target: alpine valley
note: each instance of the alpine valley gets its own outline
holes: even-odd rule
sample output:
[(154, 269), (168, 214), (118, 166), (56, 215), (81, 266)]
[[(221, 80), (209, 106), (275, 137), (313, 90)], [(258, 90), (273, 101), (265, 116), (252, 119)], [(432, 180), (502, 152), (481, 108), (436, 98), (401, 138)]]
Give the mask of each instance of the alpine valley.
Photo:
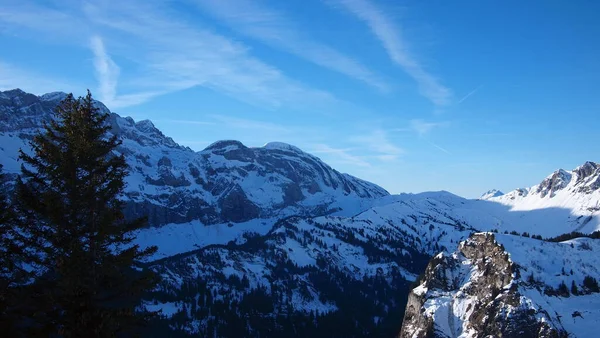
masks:
[[(494, 337), (591, 337), (600, 323), (599, 263), (600, 238), (600, 164), (589, 161), (572, 170), (557, 170), (533, 187), (517, 189), (506, 194), (493, 189), (478, 199), (466, 199), (444, 191), (393, 195), (376, 185), (339, 172), (317, 158), (293, 146), (276, 142), (253, 148), (234, 140), (218, 141), (198, 152), (180, 145), (160, 131), (149, 120), (137, 121), (111, 113), (112, 132), (123, 141), (118, 151), (126, 157), (130, 169), (125, 196), (127, 218), (147, 216), (150, 224), (135, 236), (140, 246), (157, 245), (160, 250), (142, 266), (163, 276), (159, 288), (146, 295), (142, 307), (162, 311), (162, 317), (152, 323), (146, 336), (159, 337), (199, 336), (204, 337)], [(37, 96), (17, 89), (0, 92), (0, 161), (10, 182), (19, 174), (18, 150), (29, 151), (29, 143), (66, 93), (53, 93)], [(110, 112), (99, 101), (98, 108)]]

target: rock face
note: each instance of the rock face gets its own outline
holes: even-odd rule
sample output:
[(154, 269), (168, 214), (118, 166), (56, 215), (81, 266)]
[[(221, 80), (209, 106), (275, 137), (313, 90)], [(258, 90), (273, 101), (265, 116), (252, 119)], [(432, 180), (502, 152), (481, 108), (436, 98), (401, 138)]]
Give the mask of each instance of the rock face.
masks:
[(572, 174), (564, 170), (560, 169), (555, 172), (549, 177), (545, 179), (542, 183), (537, 186), (536, 192), (541, 195), (542, 198), (548, 196), (553, 197), (555, 196), (555, 192), (564, 188), (569, 184), (572, 178)]
[(503, 245), (496, 242), (494, 234), (488, 233), (478, 233), (461, 243), (457, 252), (451, 255), (440, 253), (431, 260), (419, 284), (410, 294), (399, 337), (560, 337), (568, 337), (561, 325), (555, 325), (545, 311), (534, 306), (519, 291), (520, 269), (510, 258)]
[[(125, 155), (130, 168), (125, 197), (127, 217), (147, 215), (151, 225), (157, 226), (169, 223), (181, 223), (199, 220), (205, 224), (246, 221), (259, 217), (264, 217), (342, 212), (345, 205), (354, 205), (389, 195), (385, 190), (375, 185), (336, 171), (317, 158), (289, 145), (281, 143), (271, 143), (259, 148), (248, 148), (238, 141), (218, 141), (198, 153), (179, 145), (160, 131), (148, 120), (136, 122), (130, 118), (123, 118), (116, 114), (111, 114), (110, 121), (113, 133), (119, 136), (124, 143), (117, 151)], [(52, 110), (67, 95), (63, 93), (53, 93), (40, 96), (29, 94), (17, 89), (0, 93), (0, 161), (9, 175), (18, 173), (20, 165), (17, 161), (19, 148), (29, 151), (28, 141), (50, 118)], [(102, 103), (97, 102), (97, 107), (103, 111), (110, 112)]]

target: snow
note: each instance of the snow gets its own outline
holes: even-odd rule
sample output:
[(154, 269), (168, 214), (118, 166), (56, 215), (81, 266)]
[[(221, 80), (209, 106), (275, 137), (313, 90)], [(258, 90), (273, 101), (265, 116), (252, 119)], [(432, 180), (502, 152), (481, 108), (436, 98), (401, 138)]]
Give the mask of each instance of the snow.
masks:
[[(501, 196), (488, 199), (488, 201), (497, 203), (508, 207), (510, 211), (523, 217), (527, 217), (532, 233), (544, 235), (558, 235), (563, 233), (575, 231), (589, 233), (600, 229), (600, 218), (598, 213), (600, 209), (600, 189), (593, 189), (589, 187), (599, 180), (599, 172), (594, 173), (589, 177), (579, 177), (578, 170), (582, 167), (578, 167), (572, 171), (559, 170), (547, 177), (541, 184), (528, 188), (518, 189)], [(545, 191), (547, 184), (553, 179), (556, 188), (550, 191)], [(537, 214), (533, 218), (524, 214)], [(524, 229), (520, 231), (528, 231)]]
[(286, 243), (282, 246), (287, 249), (288, 253), (288, 257), (297, 265), (301, 267), (311, 265), (316, 266), (316, 262), (315, 258), (311, 257), (309, 253), (295, 240), (290, 239), (286, 238)]
[(479, 199), (483, 200), (487, 200), (494, 197), (498, 197), (504, 195), (504, 193), (498, 190), (494, 189), (492, 189), (483, 194), (482, 195)]
[[(537, 290), (533, 289), (527, 289), (523, 291), (524, 297), (531, 299), (533, 303), (544, 308), (552, 315), (554, 322), (560, 323), (565, 330), (571, 334), (569, 337), (577, 337), (581, 338), (592, 337), (596, 337), (598, 333), (598, 328), (600, 325), (600, 293), (581, 296), (572, 296), (568, 298), (560, 297), (549, 297), (545, 296)], [(572, 315), (578, 311), (583, 318)]]
[(169, 224), (159, 227), (146, 228), (139, 231), (134, 235), (135, 239), (134, 243), (144, 247), (156, 245), (159, 250), (148, 260), (154, 260), (171, 256), (195, 250), (209, 245), (220, 244), (226, 244), (231, 241), (243, 242), (243, 235), (246, 233), (255, 233), (260, 235), (264, 235), (270, 230), (278, 219), (254, 219), (250, 221), (239, 223), (225, 223), (210, 225), (205, 225), (198, 221), (178, 224)]
[(588, 275), (600, 279), (600, 267), (597, 263), (597, 255), (600, 251), (600, 241), (588, 238), (580, 238), (559, 243), (547, 242), (534, 239), (508, 235), (496, 235), (497, 242), (503, 245), (510, 256), (511, 260), (522, 267), (521, 272), (523, 278), (533, 275), (536, 280), (542, 281), (547, 285), (557, 288), (562, 281), (570, 288), (573, 281), (581, 285), (585, 276)]
[(302, 150), (295, 146), (286, 143), (280, 142), (270, 142), (265, 144), (262, 148), (267, 149), (269, 149), (274, 150), (272, 149), (278, 150), (291, 151), (300, 153), (304, 153)]
[[(529, 275), (533, 275), (535, 279), (555, 288), (563, 281), (570, 290), (573, 281), (582, 290), (584, 276), (591, 276), (600, 281), (600, 267), (597, 263), (597, 258), (600, 253), (600, 240), (585, 238), (579, 238), (559, 243), (546, 242), (514, 236), (497, 236), (497, 241), (504, 245), (512, 260), (521, 266), (521, 279), (526, 279)], [(523, 295), (532, 301), (532, 303), (545, 309), (551, 316), (554, 321), (558, 322), (570, 333), (575, 337), (588, 337), (595, 336), (600, 322), (600, 294), (574, 295), (567, 297), (556, 297), (543, 295), (542, 290), (530, 287), (522, 287)], [(582, 314), (583, 318), (572, 316), (576, 311)]]
[(1, 163), (3, 166), (3, 170), (5, 173), (20, 174), (20, 164), (18, 160), (19, 156), (19, 149), (24, 149), (27, 153), (31, 152), (24, 141), (12, 133), (0, 133), (0, 153)]
[(150, 303), (146, 303), (143, 305), (147, 311), (155, 312), (156, 311), (161, 311), (161, 315), (167, 318), (170, 318), (182, 309), (182, 304), (174, 302), (164, 302), (166, 303), (157, 302), (157, 304)]
[(65, 98), (66, 96), (67, 95), (63, 92), (50, 92), (52, 93), (47, 93), (40, 96), (40, 99), (44, 101), (59, 101)]

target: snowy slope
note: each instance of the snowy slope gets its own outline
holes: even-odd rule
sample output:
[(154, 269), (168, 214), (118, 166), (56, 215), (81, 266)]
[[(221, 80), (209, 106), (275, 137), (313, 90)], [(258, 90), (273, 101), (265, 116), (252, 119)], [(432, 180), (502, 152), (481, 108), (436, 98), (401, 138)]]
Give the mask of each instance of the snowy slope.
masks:
[[(600, 165), (593, 162), (586, 163), (570, 171), (560, 169), (551, 174), (539, 184), (529, 188), (518, 189), (498, 197), (489, 198), (488, 201), (502, 204), (510, 208), (511, 212), (517, 213), (532, 211), (540, 216), (530, 220), (533, 233), (544, 235), (555, 233), (576, 231), (585, 233), (589, 233), (600, 229)], [(567, 218), (562, 211), (568, 211)]]
[[(428, 333), (443, 337), (521, 336), (527, 337), (548, 336), (590, 337), (595, 336), (595, 331), (600, 322), (600, 293), (584, 286), (584, 277), (600, 279), (600, 270), (597, 265), (597, 255), (600, 250), (600, 240), (584, 238), (558, 243), (554, 243), (511, 235), (495, 235), (488, 233), (481, 233), (472, 236), (460, 245), (459, 249), (452, 254), (441, 253), (431, 261), (420, 284), (411, 292), (400, 337), (425, 337)], [(558, 292), (560, 283), (568, 285), (566, 293)], [(574, 295), (570, 290), (573, 285), (577, 291)]]
[[(342, 228), (353, 229), (356, 233), (386, 231), (389, 238), (412, 247), (429, 256), (436, 255), (443, 247), (450, 251), (455, 250), (459, 241), (465, 239), (471, 232), (484, 231), (512, 232), (538, 234), (544, 237), (553, 237), (573, 231), (578, 225), (570, 223), (573, 218), (569, 209), (553, 208), (524, 211), (515, 211), (503, 204), (497, 202), (465, 199), (447, 192), (429, 192), (417, 194), (404, 194), (388, 196), (374, 200), (363, 200), (359, 205), (347, 206), (344, 212), (337, 212), (326, 218), (328, 222)], [(194, 250), (204, 246), (213, 244), (242, 243), (244, 234), (251, 233), (266, 234), (281, 217), (260, 218), (238, 223), (225, 222), (207, 226), (199, 221), (180, 224), (171, 223), (158, 228), (142, 229), (137, 236), (137, 242), (141, 245), (157, 245), (159, 249), (154, 258), (161, 258)], [(317, 220), (322, 219), (306, 216)]]

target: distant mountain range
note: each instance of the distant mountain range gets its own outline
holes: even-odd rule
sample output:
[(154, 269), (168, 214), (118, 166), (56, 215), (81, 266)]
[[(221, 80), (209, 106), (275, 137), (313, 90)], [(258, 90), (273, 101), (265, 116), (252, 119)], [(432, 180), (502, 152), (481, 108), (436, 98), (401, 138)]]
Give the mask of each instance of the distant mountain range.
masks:
[[(164, 317), (155, 330), (165, 335), (270, 336), (305, 336), (333, 332), (337, 336), (391, 336), (400, 333), (404, 315), (403, 336), (418, 337), (432, 329), (439, 336), (482, 336), (487, 322), (470, 316), (494, 317), (500, 328), (490, 334), (514, 332), (504, 328), (502, 322), (536, 326), (538, 332), (571, 333), (581, 338), (585, 332), (564, 323), (567, 312), (555, 310), (561, 296), (536, 296), (526, 284), (529, 273), (546, 284), (538, 284), (541, 291), (562, 281), (582, 287), (586, 275), (600, 279), (594, 265), (600, 247), (595, 239), (579, 239), (556, 244), (515, 235), (553, 237), (576, 231), (588, 234), (600, 229), (598, 214), (600, 175), (599, 165), (590, 161), (571, 171), (558, 170), (535, 186), (503, 194), (494, 190), (473, 201), (445, 192), (393, 195), (376, 185), (334, 170), (318, 158), (288, 144), (274, 142), (258, 148), (247, 147), (237, 141), (218, 141), (197, 153), (161, 133), (150, 121), (136, 121), (111, 113), (112, 132), (124, 141), (118, 151), (125, 155), (130, 168), (125, 199), (127, 217), (148, 216), (151, 226), (137, 233), (138, 245), (158, 244), (159, 252), (145, 265), (164, 276), (160, 288), (146, 298), (145, 307), (163, 310)], [(54, 93), (38, 96), (16, 90), (0, 92), (0, 162), (13, 179), (19, 171), (18, 148), (29, 151), (28, 142), (50, 117), (52, 109), (66, 94)], [(525, 313), (523, 322), (501, 320), (511, 308), (497, 304), (483, 293), (493, 289), (510, 306), (519, 297), (518, 313)], [(595, 326), (600, 313), (582, 307), (583, 318), (574, 317), (578, 326)], [(579, 272), (546, 280), (560, 266)], [(500, 258), (485, 261), (469, 247), (476, 247)], [(484, 310), (466, 307), (477, 302), (488, 304)], [(595, 303), (595, 293), (576, 296)], [(550, 259), (562, 260), (562, 264), (547, 265), (544, 254)], [(483, 278), (478, 271), (501, 271)], [(101, 102), (96, 103), (101, 110), (110, 112)], [(411, 292), (411, 283), (417, 281), (418, 288)]]

